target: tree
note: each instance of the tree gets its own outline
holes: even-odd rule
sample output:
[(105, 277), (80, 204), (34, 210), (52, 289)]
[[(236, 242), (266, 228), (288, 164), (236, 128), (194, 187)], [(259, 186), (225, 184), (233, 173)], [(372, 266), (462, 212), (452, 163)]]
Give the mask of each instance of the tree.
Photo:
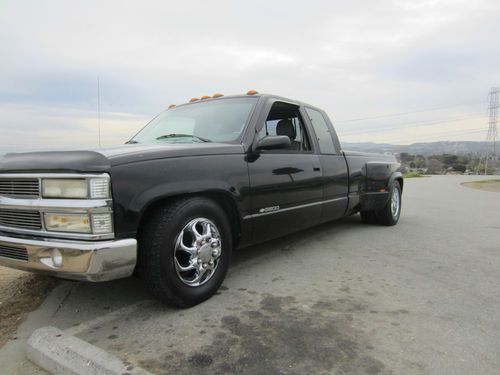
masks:
[(415, 164), (416, 164), (416, 168), (425, 168), (426, 166), (426, 160), (424, 159), (418, 159)]
[(410, 162), (414, 160), (415, 156), (406, 152), (402, 152), (400, 155), (400, 158), (402, 162)]
[(485, 169), (485, 165), (484, 163), (480, 163), (478, 166), (478, 173), (482, 175), (484, 174), (488, 175), (492, 175), (495, 174), (495, 169), (492, 165), (488, 164), (486, 171)]
[(467, 168), (466, 169), (466, 165), (460, 164), (456, 164), (452, 166), (455, 171), (464, 173), (465, 172)]
[(429, 159), (427, 163), (428, 173), (434, 173), (434, 174), (442, 172), (443, 167), (443, 163), (437, 159), (433, 158), (434, 159)]
[(459, 156), (454, 155), (444, 154), (442, 157), (442, 161), (445, 165), (446, 166), (451, 166), (457, 163), (458, 157)]

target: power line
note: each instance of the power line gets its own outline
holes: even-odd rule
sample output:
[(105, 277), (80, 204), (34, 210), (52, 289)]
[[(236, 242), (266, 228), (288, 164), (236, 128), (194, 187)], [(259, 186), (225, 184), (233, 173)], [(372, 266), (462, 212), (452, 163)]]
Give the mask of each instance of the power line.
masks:
[(403, 137), (390, 138), (383, 141), (388, 143), (395, 142), (405, 141), (406, 142), (415, 142), (424, 141), (433, 142), (433, 139), (438, 139), (457, 136), (461, 135), (465, 135), (479, 133), (484, 132), (484, 128), (469, 128), (467, 129), (463, 129), (457, 132), (449, 132), (449, 131), (442, 133), (438, 133), (434, 135), (430, 136), (412, 137), (411, 136)]
[(382, 133), (386, 131), (392, 130), (405, 129), (417, 127), (421, 127), (432, 126), (432, 125), (448, 123), (466, 120), (476, 118), (476, 116), (470, 116), (468, 117), (464, 117), (447, 120), (441, 121), (442, 120), (437, 121), (433, 121), (409, 122), (394, 126), (381, 128), (382, 129), (357, 129), (353, 131), (342, 132), (342, 134), (348, 135), (370, 133)]
[(402, 116), (412, 114), (436, 111), (447, 109), (460, 107), (469, 106), (480, 104), (479, 102), (474, 102), (476, 103), (462, 104), (449, 106), (434, 108), (424, 109), (406, 112), (392, 113), (380, 115), (376, 115), (359, 118), (346, 119), (336, 120), (333, 122), (337, 123), (354, 122), (359, 121), (363, 121), (375, 119), (380, 119), (385, 118)]
[(434, 142), (434, 139), (440, 139), (459, 136), (464, 135), (474, 134), (478, 134), (484, 131), (484, 128), (473, 128), (469, 129), (456, 132), (452, 132), (438, 133), (437, 135), (418, 137), (417, 138), (413, 137), (402, 137), (390, 139), (386, 142), (410, 141), (408, 142), (422, 142), (426, 141), (430, 142)]

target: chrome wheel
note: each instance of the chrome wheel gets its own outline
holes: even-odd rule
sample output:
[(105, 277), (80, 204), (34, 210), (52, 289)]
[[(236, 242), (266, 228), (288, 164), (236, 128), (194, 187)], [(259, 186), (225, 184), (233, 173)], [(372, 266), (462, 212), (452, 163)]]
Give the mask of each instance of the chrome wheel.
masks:
[(393, 190), (391, 198), (391, 212), (393, 217), (396, 218), (398, 217), (400, 209), (400, 193), (399, 189), (395, 187)]
[(174, 262), (177, 275), (184, 284), (194, 287), (202, 285), (209, 281), (216, 271), (222, 251), (220, 235), (219, 231), (213, 222), (205, 218), (197, 218), (190, 221), (182, 230), (178, 235), (176, 239), (174, 253)]

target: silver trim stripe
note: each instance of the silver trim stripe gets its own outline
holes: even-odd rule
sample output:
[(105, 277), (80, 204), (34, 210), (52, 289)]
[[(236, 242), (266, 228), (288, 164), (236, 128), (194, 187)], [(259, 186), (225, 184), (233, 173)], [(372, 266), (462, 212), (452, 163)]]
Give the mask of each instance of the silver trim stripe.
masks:
[(341, 198), (336, 198), (328, 200), (316, 202), (289, 207), (277, 210), (266, 212), (259, 213), (248, 215), (243, 218), (244, 220), (267, 215), (275, 214), (292, 210), (304, 208), (319, 205), (321, 205), (334, 202), (349, 199), (346, 197), (339, 197)]

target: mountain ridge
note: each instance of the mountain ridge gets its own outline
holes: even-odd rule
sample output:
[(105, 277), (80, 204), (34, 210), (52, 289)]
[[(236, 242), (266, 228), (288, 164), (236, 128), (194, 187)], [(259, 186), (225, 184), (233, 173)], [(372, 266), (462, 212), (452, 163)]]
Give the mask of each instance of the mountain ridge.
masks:
[(412, 154), (428, 155), (439, 154), (468, 155), (466, 154), (481, 154), (487, 149), (487, 142), (475, 141), (437, 141), (435, 142), (420, 142), (407, 145), (397, 145), (385, 143), (363, 142), (341, 142), (343, 149), (353, 151), (367, 152), (384, 153), (398, 154), (402, 152), (406, 152)]

